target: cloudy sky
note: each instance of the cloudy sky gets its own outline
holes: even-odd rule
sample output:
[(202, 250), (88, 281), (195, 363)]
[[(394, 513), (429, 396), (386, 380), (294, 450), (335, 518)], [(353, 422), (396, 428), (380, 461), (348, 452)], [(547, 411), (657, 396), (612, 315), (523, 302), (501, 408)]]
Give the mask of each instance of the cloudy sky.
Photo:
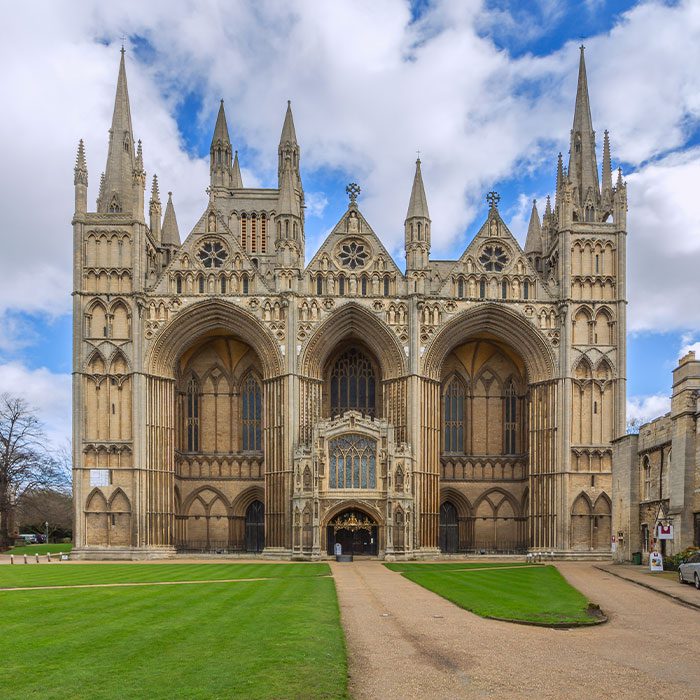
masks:
[(457, 257), (486, 217), (485, 192), (500, 191), (502, 215), (523, 242), (531, 199), (552, 194), (557, 152), (567, 153), (575, 93), (579, 43), (585, 44), (593, 117), (600, 144), (604, 128), (610, 130), (614, 167), (622, 166), (629, 188), (629, 416), (647, 418), (667, 410), (672, 368), (683, 351), (700, 347), (700, 220), (697, 209), (700, 168), (700, 2), (601, 0), (420, 0), (200, 2), (70, 2), (38, 1), (6, 7), (0, 52), (5, 98), (0, 115), (2, 228), (0, 254), (0, 390), (22, 393), (40, 410), (53, 440), (60, 441), (70, 432), (72, 171), (78, 138), (86, 141), (92, 207), (105, 160), (121, 42), (124, 37), (135, 136), (143, 140), (146, 171), (159, 176), (162, 193), (172, 189), (182, 234), (187, 234), (206, 203), (208, 149), (219, 99), (224, 97), (231, 136), (240, 155), (245, 185), (275, 186), (276, 149), (287, 99), (292, 99), (307, 197), (307, 260), (346, 207), (345, 183), (361, 183), (360, 207), (401, 265), (402, 230), (416, 155), (420, 151), (433, 226), (433, 257)]

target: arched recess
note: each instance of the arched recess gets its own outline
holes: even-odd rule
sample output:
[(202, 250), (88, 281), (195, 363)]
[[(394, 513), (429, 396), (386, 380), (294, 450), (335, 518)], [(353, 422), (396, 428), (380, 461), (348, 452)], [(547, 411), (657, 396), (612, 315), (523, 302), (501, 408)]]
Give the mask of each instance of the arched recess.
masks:
[(85, 541), (88, 546), (109, 546), (109, 506), (104, 495), (99, 489), (95, 488), (89, 495), (86, 502), (85, 513), (85, 524), (86, 530), (85, 537)]
[(596, 500), (593, 509), (592, 538), (592, 548), (596, 550), (608, 550), (610, 547), (612, 530), (611, 527), (611, 501), (606, 493), (601, 493)]
[(185, 540), (183, 544), (185, 549), (207, 551), (213, 549), (228, 549), (230, 542), (229, 524), (230, 506), (228, 499), (222, 491), (211, 485), (206, 485), (196, 490), (188, 496), (182, 506), (182, 510), (185, 521), (184, 526)]
[(423, 361), (424, 373), (434, 379), (439, 379), (444, 360), (454, 347), (474, 337), (492, 337), (517, 348), (525, 363), (529, 382), (541, 382), (553, 378), (555, 370), (555, 361), (551, 347), (539, 330), (519, 313), (492, 303), (485, 303), (457, 315), (439, 330), (426, 349)]
[(593, 505), (589, 497), (585, 492), (581, 492), (573, 502), (571, 510), (570, 533), (570, 548), (574, 550), (583, 551), (588, 551), (592, 549), (592, 533)]
[[(472, 549), (473, 530), (472, 507), (467, 497), (456, 489), (448, 487), (440, 489), (440, 520), (438, 545), (442, 552), (450, 553)], [(454, 508), (454, 512), (449, 508), (447, 504)], [(451, 521), (454, 515), (454, 522)]]
[(279, 349), (279, 344), (261, 322), (253, 314), (230, 302), (218, 299), (211, 299), (194, 304), (176, 315), (162, 330), (155, 340), (147, 356), (146, 365), (151, 374), (166, 377), (173, 377), (177, 358), (200, 337), (212, 334), (219, 333), (240, 338), (254, 349), (262, 365), (264, 380), (281, 374), (284, 365)]
[[(240, 550), (244, 550), (248, 549), (247, 535), (253, 535), (250, 521), (251, 511), (251, 507), (256, 503), (265, 504), (265, 498), (264, 490), (262, 486), (255, 485), (244, 490), (235, 498), (231, 506), (232, 521), (231, 538), (231, 544), (233, 549)], [(259, 543), (261, 539), (264, 544), (264, 526), (261, 528), (256, 525), (255, 542)], [(264, 505), (263, 507), (263, 517), (264, 515)], [(262, 533), (258, 531), (262, 528)], [(256, 546), (255, 551), (259, 551)]]
[(477, 549), (490, 551), (512, 551), (521, 549), (524, 545), (524, 536), (521, 519), (520, 505), (512, 494), (500, 488), (491, 488), (482, 494), (474, 503), (474, 544)]
[(572, 341), (574, 345), (586, 345), (591, 344), (591, 327), (592, 315), (588, 307), (582, 306), (574, 313), (572, 321), (573, 326), (572, 331), (573, 336)]
[(317, 327), (302, 348), (298, 363), (300, 374), (310, 378), (321, 379), (328, 358), (342, 341), (359, 340), (364, 343), (377, 359), (381, 366), (383, 378), (388, 379), (400, 377), (406, 374), (406, 357), (397, 337), (384, 322), (366, 308), (354, 302), (349, 302), (344, 304)]
[(111, 519), (110, 542), (111, 546), (131, 546), (131, 505), (129, 499), (121, 488), (117, 488), (111, 496), (109, 500), (110, 518)]

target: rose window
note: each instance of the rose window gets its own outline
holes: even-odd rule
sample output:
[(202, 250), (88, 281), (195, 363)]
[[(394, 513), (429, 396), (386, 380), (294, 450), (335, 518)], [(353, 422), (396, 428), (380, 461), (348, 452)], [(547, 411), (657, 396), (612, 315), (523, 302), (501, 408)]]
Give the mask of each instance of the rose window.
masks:
[(501, 246), (493, 245), (488, 245), (483, 248), (479, 261), (487, 271), (493, 271), (498, 272), (502, 271), (508, 261), (508, 256), (505, 251)]
[(205, 267), (210, 268), (215, 267), (217, 268), (223, 265), (228, 256), (228, 253), (222, 244), (216, 241), (211, 241), (203, 244), (198, 253), (199, 258)]
[(355, 241), (350, 242), (342, 245), (339, 255), (340, 262), (343, 266), (352, 270), (364, 266), (369, 256), (363, 244)]

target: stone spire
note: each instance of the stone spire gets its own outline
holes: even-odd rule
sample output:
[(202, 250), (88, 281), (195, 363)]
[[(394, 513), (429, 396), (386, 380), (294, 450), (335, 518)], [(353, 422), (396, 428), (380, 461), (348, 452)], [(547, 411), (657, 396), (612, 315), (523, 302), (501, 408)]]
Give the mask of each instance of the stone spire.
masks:
[(157, 245), (159, 245), (161, 241), (161, 219), (162, 209), (159, 194), (159, 189), (157, 175), (154, 174), (152, 184), (151, 196), (149, 203), (149, 218), (151, 233)]
[(536, 204), (536, 200), (533, 199), (531, 214), (528, 229), (524, 251), (528, 256), (536, 254), (540, 255), (542, 251), (542, 232), (539, 215)]
[(595, 149), (595, 133), (593, 129), (588, 90), (584, 51), (585, 47), (581, 46), (576, 100), (574, 118), (571, 132), (570, 153), (568, 176), (574, 188), (575, 205), (581, 208), (579, 220), (586, 220), (584, 208), (587, 202), (596, 209), (600, 203), (600, 192), (597, 163)]
[(168, 192), (168, 199), (163, 220), (161, 232), (162, 245), (178, 247), (181, 245), (180, 235), (172, 199), (172, 192)]
[(407, 274), (414, 279), (414, 291), (424, 293), (424, 274), (416, 272), (428, 267), (430, 247), (431, 229), (431, 223), (421, 171), (421, 162), (419, 157), (416, 161), (416, 167), (412, 189), (405, 221), (405, 250)]
[(558, 157), (556, 177), (555, 203), (554, 210), (557, 211), (562, 195), (562, 190), (564, 182), (563, 161), (563, 157), (561, 152), (559, 152)]
[(231, 186), (232, 172), (231, 173), (232, 149), (224, 108), (224, 102), (222, 98), (220, 105), (210, 148), (210, 182), (212, 188), (227, 188)]
[(85, 153), (84, 144), (80, 138), (74, 170), (75, 202), (75, 213), (85, 213), (87, 210), (87, 198), (88, 176)]
[(278, 216), (292, 216), (301, 219), (301, 211), (299, 199), (296, 192), (296, 179), (292, 164), (291, 157), (286, 157), (285, 162), (280, 181), (280, 190), (278, 204)]
[(280, 139), (278, 150), (278, 176), (279, 186), (281, 190), (283, 172), (286, 159), (289, 158), (296, 179), (295, 186), (298, 190), (302, 190), (300, 174), (299, 170), (300, 166), (300, 149), (297, 141), (290, 101), (288, 101), (287, 107)]
[(429, 214), (426, 196), (421, 171), (421, 162), (419, 157), (416, 161), (416, 167), (413, 184), (406, 217), (407, 220), (413, 217), (417, 217), (429, 219)]
[(133, 133), (125, 67), (125, 53), (122, 47), (118, 76), (112, 123), (110, 131), (108, 154), (105, 172), (104, 191), (100, 199), (99, 213), (113, 212), (133, 213), (134, 208), (134, 194), (133, 177), (136, 166)]
[(234, 159), (233, 163), (231, 181), (231, 187), (235, 189), (239, 189), (243, 188), (242, 178), (239, 163), (238, 155), (238, 151), (236, 150), (234, 155)]

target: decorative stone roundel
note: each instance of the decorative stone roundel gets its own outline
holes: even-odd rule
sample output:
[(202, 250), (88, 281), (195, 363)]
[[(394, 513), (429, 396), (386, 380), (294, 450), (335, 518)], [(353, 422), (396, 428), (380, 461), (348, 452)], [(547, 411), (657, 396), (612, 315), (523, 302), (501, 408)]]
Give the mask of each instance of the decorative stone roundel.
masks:
[(484, 247), (479, 258), (479, 262), (483, 265), (486, 271), (492, 271), (501, 272), (508, 262), (508, 256), (505, 250), (502, 246), (489, 244)]
[(338, 255), (341, 265), (352, 270), (363, 267), (369, 258), (369, 254), (362, 243), (355, 241), (350, 241), (341, 245)]
[(217, 268), (223, 265), (228, 256), (228, 253), (222, 244), (217, 241), (208, 241), (202, 245), (197, 254), (199, 258), (205, 267), (210, 268), (214, 267)]

